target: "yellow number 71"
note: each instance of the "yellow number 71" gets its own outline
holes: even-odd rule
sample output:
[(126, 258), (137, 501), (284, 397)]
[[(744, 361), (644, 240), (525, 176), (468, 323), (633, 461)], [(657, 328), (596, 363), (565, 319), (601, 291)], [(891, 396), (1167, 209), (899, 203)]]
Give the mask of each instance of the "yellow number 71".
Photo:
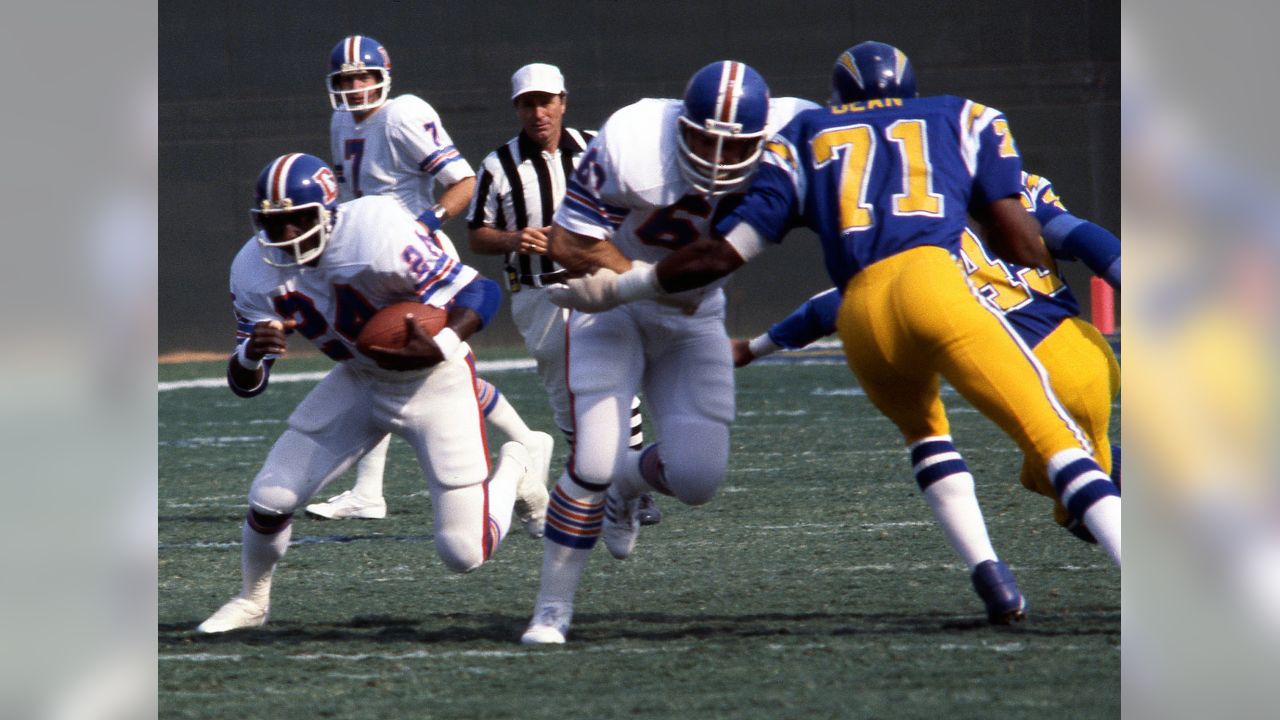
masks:
[[(866, 200), (867, 182), (875, 153), (877, 138), (871, 125), (859, 124), (851, 126), (828, 129), (816, 135), (811, 141), (815, 168), (820, 168), (835, 160), (842, 160), (840, 181), (841, 185), (840, 220), (843, 231), (858, 231), (870, 228), (874, 221), (872, 207)], [(893, 196), (893, 215), (942, 217), (944, 197), (933, 191), (932, 167), (929, 161), (926, 122), (919, 119), (901, 119), (886, 127), (886, 137), (896, 145), (902, 166), (903, 190)]]

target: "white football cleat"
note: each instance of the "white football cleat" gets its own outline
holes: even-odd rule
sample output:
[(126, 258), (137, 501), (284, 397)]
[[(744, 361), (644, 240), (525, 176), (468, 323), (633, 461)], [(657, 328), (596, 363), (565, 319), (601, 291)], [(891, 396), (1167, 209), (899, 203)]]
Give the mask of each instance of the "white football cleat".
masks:
[(572, 604), (560, 602), (553, 602), (538, 605), (528, 627), (522, 636), (521, 643), (525, 645), (564, 644), (572, 618), (573, 610)]
[[(535, 462), (534, 454), (522, 443), (512, 441), (504, 444), (501, 450), (504, 460), (513, 459), (524, 467), (524, 471), (517, 480), (514, 509), (529, 536), (536, 538), (543, 537), (549, 496), (546, 485), (547, 477), (547, 465), (540, 465)], [(551, 440), (545, 433), (535, 433), (544, 436)]]
[(602, 533), (603, 540), (611, 555), (618, 559), (627, 559), (633, 552), (637, 541), (640, 524), (639, 513), (639, 495), (628, 500), (623, 498), (616, 483), (610, 485), (606, 495)]
[(387, 511), (387, 506), (384, 498), (369, 500), (356, 494), (351, 490), (347, 490), (323, 503), (317, 503), (305, 506), (306, 514), (325, 519), (382, 519), (386, 517)]
[(226, 603), (196, 628), (197, 633), (208, 634), (221, 633), (239, 629), (261, 627), (266, 623), (269, 613), (269, 607), (261, 606), (245, 597), (237, 596)]

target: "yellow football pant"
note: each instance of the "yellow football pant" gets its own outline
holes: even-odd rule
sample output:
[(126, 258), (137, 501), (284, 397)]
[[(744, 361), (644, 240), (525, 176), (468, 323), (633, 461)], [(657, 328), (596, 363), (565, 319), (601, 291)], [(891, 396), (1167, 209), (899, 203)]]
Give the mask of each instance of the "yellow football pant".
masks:
[(1078, 447), (1092, 454), (1091, 442), (1051, 392), (1044, 368), (997, 311), (986, 306), (974, 294), (957, 260), (943, 248), (929, 245), (900, 253), (866, 267), (848, 282), (836, 325), (849, 366), (874, 405), (899, 428), (908, 444), (929, 436), (949, 435), (949, 425), (939, 393), (939, 374), (945, 377), (966, 399), (1013, 438), (1026, 455), (1045, 463), (1060, 451)]
[[(1063, 322), (1038, 345), (1034, 351), (1049, 375), (1054, 394), (1089, 437), (1093, 445), (1093, 456), (1103, 471), (1110, 474), (1112, 470), (1112, 457), (1109, 430), (1112, 403), (1120, 389), (1120, 368), (1112, 350), (1100, 332), (1091, 324), (1074, 316)], [(1053, 499), (1055, 521), (1064, 525), (1069, 517), (1067, 511), (1058, 500), (1043, 461), (1034, 455), (1025, 455), (1020, 480), (1025, 487)]]

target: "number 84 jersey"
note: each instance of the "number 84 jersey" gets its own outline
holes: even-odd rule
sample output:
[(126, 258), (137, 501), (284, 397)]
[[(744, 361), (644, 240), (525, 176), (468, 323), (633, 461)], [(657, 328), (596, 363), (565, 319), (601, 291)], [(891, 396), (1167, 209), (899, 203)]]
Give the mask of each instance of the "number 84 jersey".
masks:
[(325, 250), (314, 266), (280, 268), (264, 262), (262, 253), (278, 251), (262, 248), (254, 237), (240, 249), (231, 267), (230, 285), (237, 323), (237, 343), (248, 337), (256, 323), (267, 320), (296, 320), (296, 331), (335, 361), (350, 361), (371, 372), (404, 378), (406, 374), (380, 370), (374, 361), (356, 350), (356, 339), (370, 317), (383, 307), (400, 301), (413, 301), (444, 308), (462, 287), (474, 280), (478, 272), (448, 255), (412, 217), (390, 196), (369, 196), (338, 205), (334, 227)]
[[(576, 234), (611, 241), (627, 258), (655, 263), (673, 251), (709, 233), (715, 222), (734, 207), (742, 195), (709, 198), (695, 191), (682, 176), (678, 165), (681, 101), (672, 99), (645, 99), (614, 112), (584, 154), (576, 172), (568, 183), (566, 195), (555, 217), (555, 223)], [(771, 136), (800, 111), (818, 107), (815, 103), (795, 98), (771, 98), (765, 137)], [(721, 281), (713, 286), (722, 305)], [(702, 295), (709, 291), (705, 288), (690, 293)]]

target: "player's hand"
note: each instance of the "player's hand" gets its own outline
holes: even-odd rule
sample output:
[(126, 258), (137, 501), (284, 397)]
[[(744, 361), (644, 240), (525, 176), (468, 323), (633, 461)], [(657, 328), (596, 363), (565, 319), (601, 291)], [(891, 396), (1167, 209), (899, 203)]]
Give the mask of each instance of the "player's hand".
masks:
[(391, 348), (380, 346), (371, 346), (366, 353), (382, 368), (399, 371), (408, 371), (432, 367), (444, 360), (444, 355), (432, 337), (425, 332), (415, 321), (411, 313), (405, 316), (407, 339), (405, 346), (401, 348)]
[(741, 339), (731, 339), (731, 344), (733, 363), (735, 368), (746, 366), (753, 361), (756, 357), (752, 352), (750, 348), (750, 341)]
[(515, 251), (524, 254), (546, 255), (549, 244), (550, 225), (542, 228), (529, 227), (523, 228), (519, 234), (519, 241)]
[(618, 291), (618, 274), (609, 268), (601, 268), (583, 277), (569, 279), (565, 283), (548, 286), (546, 290), (552, 302), (558, 306), (591, 313), (609, 310), (621, 304)]
[(295, 320), (289, 319), (284, 321), (272, 320), (259, 322), (254, 325), (249, 338), (246, 342), (244, 353), (245, 358), (252, 361), (260, 361), (266, 356), (283, 356), (287, 350), (286, 335), (298, 326)]

